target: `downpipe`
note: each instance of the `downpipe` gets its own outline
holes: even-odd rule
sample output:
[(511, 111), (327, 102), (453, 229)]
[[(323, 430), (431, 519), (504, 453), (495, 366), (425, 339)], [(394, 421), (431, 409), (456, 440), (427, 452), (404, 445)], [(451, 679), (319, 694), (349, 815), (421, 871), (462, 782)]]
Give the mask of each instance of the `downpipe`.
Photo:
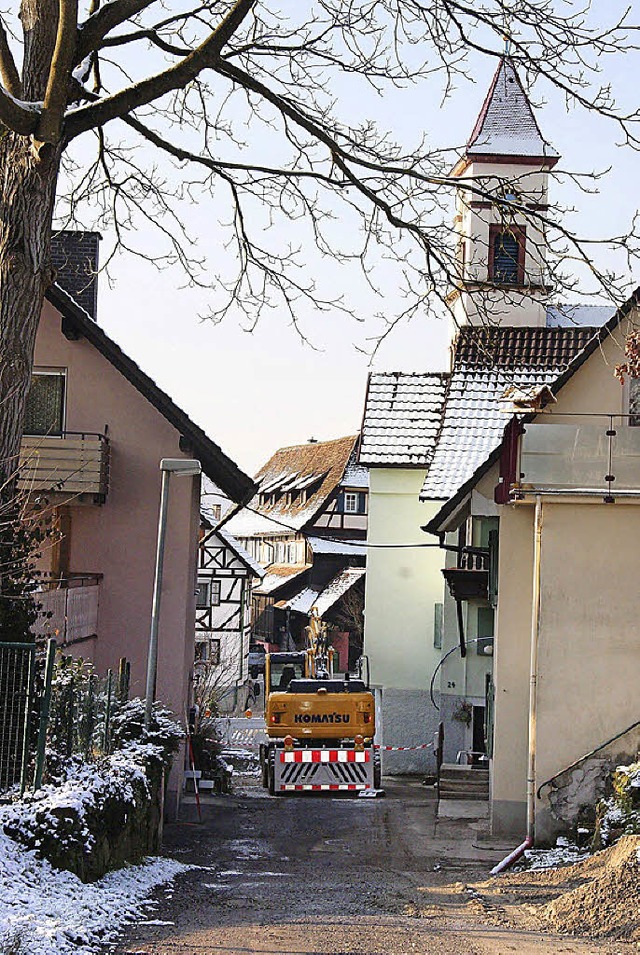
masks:
[(527, 790), (526, 794), (527, 816), (525, 840), (514, 850), (491, 870), (492, 875), (500, 874), (516, 862), (535, 843), (535, 799), (537, 720), (537, 691), (541, 596), (541, 550), (543, 515), (541, 498), (539, 494), (536, 498), (534, 526), (533, 578), (532, 599), (530, 673)]

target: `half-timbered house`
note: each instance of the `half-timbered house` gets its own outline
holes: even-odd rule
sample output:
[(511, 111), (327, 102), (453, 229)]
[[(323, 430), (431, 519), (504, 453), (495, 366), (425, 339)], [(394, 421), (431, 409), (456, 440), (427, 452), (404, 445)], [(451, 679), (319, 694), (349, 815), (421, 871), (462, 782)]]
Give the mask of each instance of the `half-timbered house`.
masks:
[(261, 579), (265, 572), (224, 528), (217, 531), (203, 529), (199, 548), (196, 597), (195, 683), (205, 685), (221, 711), (232, 712), (239, 708), (244, 709), (247, 693), (251, 608), (251, 581)]
[[(308, 615), (313, 605), (321, 605), (325, 618), (336, 626), (334, 644), (341, 644), (341, 660), (355, 657), (354, 642), (358, 642), (357, 606), (363, 583), (368, 512), (368, 469), (356, 463), (357, 435), (324, 442), (315, 442), (279, 449), (257, 474), (258, 492), (245, 510), (232, 518), (227, 526), (251, 556), (267, 570), (265, 576), (253, 585), (252, 634), (258, 641), (276, 648), (291, 649), (302, 644)], [(345, 611), (347, 605), (356, 610), (355, 616)], [(346, 625), (353, 618), (353, 626)]]

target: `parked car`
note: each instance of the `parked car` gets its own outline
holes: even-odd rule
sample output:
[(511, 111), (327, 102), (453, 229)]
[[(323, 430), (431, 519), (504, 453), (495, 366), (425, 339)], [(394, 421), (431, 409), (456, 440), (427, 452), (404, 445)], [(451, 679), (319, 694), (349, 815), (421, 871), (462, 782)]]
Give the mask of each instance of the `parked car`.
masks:
[(265, 649), (263, 645), (258, 643), (251, 643), (249, 647), (248, 660), (248, 667), (250, 676), (255, 680), (260, 674), (264, 674), (265, 670)]

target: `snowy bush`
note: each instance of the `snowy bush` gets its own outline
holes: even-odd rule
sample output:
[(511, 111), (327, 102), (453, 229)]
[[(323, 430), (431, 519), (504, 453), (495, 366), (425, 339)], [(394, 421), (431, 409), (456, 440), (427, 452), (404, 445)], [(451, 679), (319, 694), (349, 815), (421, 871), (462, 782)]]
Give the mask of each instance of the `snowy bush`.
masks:
[(22, 932), (17, 929), (11, 929), (0, 933), (0, 955), (26, 955), (27, 950), (25, 946), (24, 936)]
[(79, 756), (71, 756), (59, 763), (56, 780), (0, 811), (0, 825), (6, 834), (61, 868), (67, 868), (86, 880), (97, 878), (109, 869), (141, 857), (157, 848), (157, 835), (161, 809), (160, 796), (164, 769), (168, 767), (183, 732), (164, 707), (156, 703), (150, 731), (144, 729), (144, 701), (135, 699), (123, 705), (114, 720), (112, 740), (115, 750), (112, 754), (85, 761)]
[(111, 733), (112, 745), (115, 749), (133, 743), (156, 746), (158, 752), (163, 752), (163, 761), (168, 762), (178, 749), (179, 742), (184, 736), (184, 730), (175, 720), (170, 711), (159, 702), (154, 702), (151, 722), (148, 730), (144, 728), (145, 701), (140, 698), (135, 698), (122, 705), (112, 720)]

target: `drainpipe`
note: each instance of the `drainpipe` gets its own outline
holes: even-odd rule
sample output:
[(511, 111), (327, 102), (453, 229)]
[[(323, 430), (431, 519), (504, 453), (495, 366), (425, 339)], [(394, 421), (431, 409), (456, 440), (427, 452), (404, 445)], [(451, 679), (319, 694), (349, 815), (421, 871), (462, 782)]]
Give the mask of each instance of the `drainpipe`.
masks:
[(536, 767), (537, 717), (537, 689), (540, 621), (541, 569), (541, 546), (543, 517), (541, 499), (539, 494), (536, 498), (534, 525), (533, 580), (530, 646), (531, 646), (530, 665), (528, 756), (527, 787), (526, 799), (527, 811), (526, 834), (525, 841), (490, 871), (492, 875), (496, 875), (507, 869), (522, 856), (527, 849), (534, 845), (535, 837), (535, 789)]
[(537, 689), (540, 622), (541, 570), (541, 547), (543, 515), (541, 498), (537, 495), (535, 509), (533, 578), (531, 633), (530, 681), (529, 710), (529, 739), (527, 793), (527, 837), (533, 844), (535, 837), (535, 789), (536, 767), (537, 717)]

